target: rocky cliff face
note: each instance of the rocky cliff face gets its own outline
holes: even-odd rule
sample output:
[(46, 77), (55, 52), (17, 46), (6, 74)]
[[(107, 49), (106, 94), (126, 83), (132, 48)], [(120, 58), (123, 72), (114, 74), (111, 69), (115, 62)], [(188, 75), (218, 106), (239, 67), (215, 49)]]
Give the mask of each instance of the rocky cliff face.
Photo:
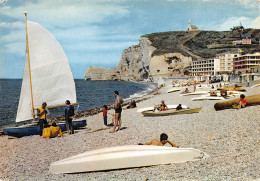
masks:
[[(218, 32), (214, 31), (194, 31), (190, 32), (184, 31), (180, 31), (157, 33), (150, 34), (141, 36), (139, 43), (124, 50), (120, 61), (116, 67), (112, 69), (99, 68), (92, 66), (88, 69), (85, 75), (86, 80), (113, 80), (136, 81), (154, 79), (163, 76), (175, 76), (188, 75), (190, 70), (189, 70), (192, 59), (215, 57), (219, 53), (230, 51), (237, 51), (238, 48), (243, 49), (243, 51), (251, 53), (256, 51), (260, 51), (259, 41), (260, 37), (260, 30), (256, 30), (248, 29), (243, 32), (235, 31)], [(236, 46), (232, 45), (232, 41), (240, 39), (241, 34), (247, 33), (252, 35), (252, 45), (238, 45)]]

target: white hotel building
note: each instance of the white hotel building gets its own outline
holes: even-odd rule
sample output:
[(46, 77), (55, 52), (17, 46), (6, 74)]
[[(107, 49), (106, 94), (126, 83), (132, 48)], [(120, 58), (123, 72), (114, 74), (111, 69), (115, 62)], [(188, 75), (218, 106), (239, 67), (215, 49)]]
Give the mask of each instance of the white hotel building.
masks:
[[(196, 81), (205, 80), (210, 80), (210, 77), (221, 77), (225, 80), (227, 81), (228, 80), (228, 76), (232, 73), (239, 74), (244, 77), (246, 73), (250, 73), (251, 69), (251, 67), (259, 66), (260, 64), (260, 53), (242, 55), (238, 54), (228, 53), (224, 53), (226, 54), (218, 54), (215, 58), (205, 59), (194, 60), (191, 65), (192, 69), (191, 70), (192, 76), (194, 76)], [(247, 79), (241, 78), (245, 81)]]
[(203, 59), (192, 61), (192, 76), (194, 76), (196, 80), (209, 80), (209, 76), (227, 75), (231, 73), (232, 73), (232, 63), (233, 57), (235, 57), (238, 55), (236, 54), (226, 53), (224, 54), (218, 54), (215, 58)]

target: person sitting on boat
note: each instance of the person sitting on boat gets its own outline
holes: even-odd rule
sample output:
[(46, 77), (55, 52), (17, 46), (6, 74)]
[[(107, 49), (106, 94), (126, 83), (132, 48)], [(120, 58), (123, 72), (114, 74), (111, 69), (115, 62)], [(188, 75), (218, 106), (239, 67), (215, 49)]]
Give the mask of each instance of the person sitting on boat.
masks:
[(69, 100), (65, 100), (67, 101), (65, 102), (67, 106), (66, 105), (65, 112), (65, 119), (68, 136), (70, 134), (74, 134), (74, 131), (72, 125), (72, 119), (75, 114), (74, 111), (74, 106), (70, 105), (70, 101)]
[(186, 88), (185, 91), (182, 92), (182, 94), (185, 94), (190, 93), (188, 88)]
[(168, 140), (168, 135), (164, 133), (163, 132), (160, 136), (160, 141), (159, 141), (156, 139), (154, 139), (144, 144), (140, 143), (137, 145), (152, 145), (159, 146), (163, 146), (167, 143), (168, 143), (173, 147), (179, 147), (173, 143), (172, 142)]
[(210, 96), (217, 96), (217, 93), (214, 91), (210, 91)]
[(168, 107), (165, 103), (163, 99), (161, 102), (161, 104), (155, 105), (153, 112), (157, 110), (159, 111), (163, 111), (168, 110)]
[(221, 96), (225, 98), (226, 96), (227, 98), (227, 90), (223, 90), (223, 88), (220, 92)]
[(43, 130), (44, 127), (48, 127), (48, 124), (46, 118), (47, 111), (46, 109), (47, 103), (45, 102), (43, 102), (41, 107), (37, 108), (37, 114), (39, 121), (39, 123), (38, 123), (40, 127), (40, 136), (42, 136)]
[(233, 105), (232, 107), (235, 109), (245, 108), (247, 101), (245, 99), (245, 95), (243, 94), (240, 95), (240, 101), (239, 99), (238, 105)]
[(178, 110), (182, 109), (182, 105), (180, 103), (176, 108), (176, 110)]
[(64, 136), (61, 130), (56, 124), (55, 122), (51, 124), (53, 125), (52, 126), (48, 128), (44, 128), (43, 132), (42, 137), (47, 139), (57, 137), (55, 136), (61, 135), (59, 136)]

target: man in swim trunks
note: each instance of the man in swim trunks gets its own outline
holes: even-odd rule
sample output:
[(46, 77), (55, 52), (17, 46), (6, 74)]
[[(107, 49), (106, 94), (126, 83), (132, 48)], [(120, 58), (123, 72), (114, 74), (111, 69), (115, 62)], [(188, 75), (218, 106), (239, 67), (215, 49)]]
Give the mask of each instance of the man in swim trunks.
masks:
[(119, 131), (121, 127), (122, 120), (121, 119), (122, 106), (123, 100), (119, 95), (119, 92), (118, 91), (114, 91), (115, 101), (114, 105), (115, 111), (115, 123), (112, 131), (109, 132), (112, 133), (116, 132), (116, 129), (118, 123), (118, 127), (117, 131)]

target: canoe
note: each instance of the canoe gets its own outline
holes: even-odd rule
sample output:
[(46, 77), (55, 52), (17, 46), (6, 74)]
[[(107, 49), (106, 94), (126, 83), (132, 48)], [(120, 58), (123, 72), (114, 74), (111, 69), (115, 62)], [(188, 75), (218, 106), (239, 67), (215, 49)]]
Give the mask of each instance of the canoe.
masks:
[(146, 116), (166, 116), (171, 115), (186, 114), (190, 114), (199, 112), (202, 108), (203, 107), (198, 107), (200, 108), (194, 108), (190, 109), (190, 108), (178, 110), (174, 109), (173, 110), (171, 109), (164, 111), (159, 112), (147, 111), (142, 112), (143, 115)]
[(72, 173), (100, 171), (129, 168), (148, 166), (164, 164), (179, 163), (191, 161), (197, 161), (203, 159), (209, 158), (209, 155), (199, 150), (190, 148), (178, 148), (158, 146), (146, 145), (126, 145), (124, 146), (119, 146), (100, 149), (86, 152), (73, 156), (69, 158), (51, 163), (49, 171), (51, 174)]
[(260, 84), (257, 84), (252, 86), (250, 87), (252, 88), (260, 86)]
[[(24, 126), (14, 127), (3, 129), (4, 135), (12, 136), (17, 137), (19, 138), (24, 136), (39, 135), (40, 133), (40, 127), (37, 125), (26, 125)], [(86, 120), (80, 120), (76, 121), (73, 121), (72, 124), (74, 130), (75, 128), (75, 130), (86, 126)], [(62, 131), (66, 131), (66, 126), (65, 122), (61, 123), (57, 123), (57, 125)]]
[(196, 95), (207, 94), (210, 92), (208, 91), (198, 91), (196, 92), (188, 93), (184, 94), (180, 94), (180, 96), (185, 96), (192, 95)]
[(226, 87), (222, 87), (224, 88), (217, 88), (217, 90), (223, 90), (232, 91), (236, 91), (245, 92), (246, 90), (242, 88)]
[(174, 89), (170, 89), (166, 92), (168, 93), (177, 92), (175, 91), (180, 91), (180, 89), (176, 88), (172, 88)]
[[(137, 112), (141, 112), (145, 111), (154, 110), (154, 107), (147, 107), (145, 108), (141, 108), (137, 110)], [(178, 105), (167, 105), (169, 109), (176, 109)], [(188, 106), (184, 105), (182, 105), (182, 108), (188, 108)]]
[(225, 100), (225, 98), (224, 97), (214, 96), (202, 96), (200, 97), (196, 97), (191, 99), (192, 101), (203, 100)]
[[(231, 109), (233, 108), (232, 105), (238, 105), (239, 101), (239, 98), (235, 98), (237, 99), (227, 100), (229, 101), (217, 102), (214, 106), (215, 110), (218, 111), (218, 110)], [(258, 94), (254, 95), (246, 96), (245, 98), (247, 102), (246, 107), (250, 106), (259, 105), (260, 105), (260, 94)]]

